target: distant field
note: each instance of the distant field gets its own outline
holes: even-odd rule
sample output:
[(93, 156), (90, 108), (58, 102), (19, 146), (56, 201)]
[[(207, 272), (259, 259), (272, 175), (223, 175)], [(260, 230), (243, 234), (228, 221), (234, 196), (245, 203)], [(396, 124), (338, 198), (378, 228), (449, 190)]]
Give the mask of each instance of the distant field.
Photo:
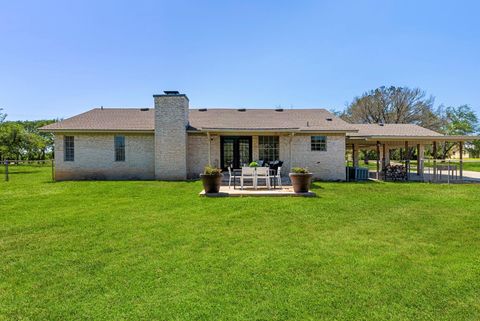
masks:
[(10, 182), (0, 182), (0, 320), (272, 320), (480, 320), (480, 206), (478, 185), (440, 185), (417, 183), (314, 183), (315, 198), (202, 198), (198, 196), (201, 186), (200, 182), (117, 181), (113, 182), (50, 182), (50, 168), (13, 166)]

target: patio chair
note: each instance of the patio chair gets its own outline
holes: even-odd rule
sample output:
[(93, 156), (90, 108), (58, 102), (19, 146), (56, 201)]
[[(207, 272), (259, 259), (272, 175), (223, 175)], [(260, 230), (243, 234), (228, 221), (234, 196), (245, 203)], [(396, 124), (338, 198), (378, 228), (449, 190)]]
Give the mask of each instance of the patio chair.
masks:
[(243, 191), (244, 184), (244, 180), (252, 180), (253, 187), (256, 189), (256, 181), (255, 176), (256, 178), (256, 172), (254, 167), (242, 167), (242, 172), (240, 178), (241, 188)]
[(258, 184), (258, 180), (264, 179), (265, 181), (265, 183), (269, 190), (271, 188), (270, 183), (270, 177), (269, 173), (270, 169), (267, 167), (258, 167), (256, 170), (255, 185), (255, 189), (257, 188)]
[(279, 183), (277, 183), (280, 188), (282, 188), (281, 174), (281, 170), (282, 168), (280, 165), (274, 172), (275, 174), (270, 177), (274, 179)]
[[(228, 166), (229, 180), (228, 185), (230, 189), (231, 185), (232, 179), (235, 180), (239, 178), (240, 177), (235, 176), (232, 169), (232, 166)], [(236, 183), (234, 180), (234, 184)]]

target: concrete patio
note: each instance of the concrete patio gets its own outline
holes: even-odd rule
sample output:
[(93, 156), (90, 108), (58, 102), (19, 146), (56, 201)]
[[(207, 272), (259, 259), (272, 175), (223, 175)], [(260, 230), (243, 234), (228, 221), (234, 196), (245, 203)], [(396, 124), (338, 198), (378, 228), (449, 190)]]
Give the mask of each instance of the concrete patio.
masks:
[(246, 196), (267, 196), (271, 197), (273, 196), (277, 197), (279, 196), (302, 197), (315, 197), (316, 193), (310, 191), (306, 193), (294, 193), (292, 186), (284, 186), (281, 188), (269, 189), (265, 187), (258, 187), (257, 189), (249, 188), (240, 189), (240, 187), (235, 188), (226, 186), (221, 186), (219, 193), (207, 193), (203, 190), (199, 194), (200, 196), (215, 197), (227, 197), (231, 196), (235, 197)]

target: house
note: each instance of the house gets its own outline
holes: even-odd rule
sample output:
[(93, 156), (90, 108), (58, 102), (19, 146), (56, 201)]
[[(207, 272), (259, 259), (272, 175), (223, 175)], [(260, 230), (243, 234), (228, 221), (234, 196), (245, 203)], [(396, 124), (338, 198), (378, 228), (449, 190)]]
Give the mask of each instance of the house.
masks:
[[(282, 170), (285, 176), (293, 166), (308, 167), (319, 180), (345, 180), (345, 157), (347, 147), (352, 147), (354, 156), (360, 148), (377, 148), (386, 158), (388, 143), (392, 147), (402, 144), (414, 143), (420, 147), (424, 144), (452, 138), (415, 125), (355, 125), (347, 123), (324, 109), (238, 109), (208, 108), (190, 109), (188, 97), (175, 91), (165, 91), (163, 95), (154, 95), (154, 108), (96, 108), (76, 116), (45, 126), (41, 130), (55, 134), (55, 180), (100, 179), (114, 180), (135, 179), (181, 180), (189, 178), (197, 178), (205, 165), (211, 164), (225, 169), (229, 165), (238, 168), (254, 160), (270, 161), (279, 159), (284, 162)], [(463, 137), (455, 137), (459, 142)]]

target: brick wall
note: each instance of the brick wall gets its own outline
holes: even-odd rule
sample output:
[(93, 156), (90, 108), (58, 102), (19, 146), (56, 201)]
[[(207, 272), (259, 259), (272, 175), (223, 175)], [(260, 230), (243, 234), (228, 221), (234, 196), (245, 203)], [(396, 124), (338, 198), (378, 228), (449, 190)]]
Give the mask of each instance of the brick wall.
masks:
[(183, 180), (187, 178), (187, 135), (186, 128), (188, 124), (188, 110), (189, 106), (188, 99), (185, 95), (154, 95), (155, 111), (155, 178), (161, 180)]
[(125, 136), (125, 162), (116, 162), (114, 152), (114, 134), (83, 134), (69, 133), (68, 136), (74, 136), (75, 152), (74, 162), (65, 162), (63, 151), (63, 134), (55, 134), (55, 176), (56, 180), (100, 179), (115, 180), (142, 179), (154, 179), (154, 138), (153, 134), (120, 134)]

